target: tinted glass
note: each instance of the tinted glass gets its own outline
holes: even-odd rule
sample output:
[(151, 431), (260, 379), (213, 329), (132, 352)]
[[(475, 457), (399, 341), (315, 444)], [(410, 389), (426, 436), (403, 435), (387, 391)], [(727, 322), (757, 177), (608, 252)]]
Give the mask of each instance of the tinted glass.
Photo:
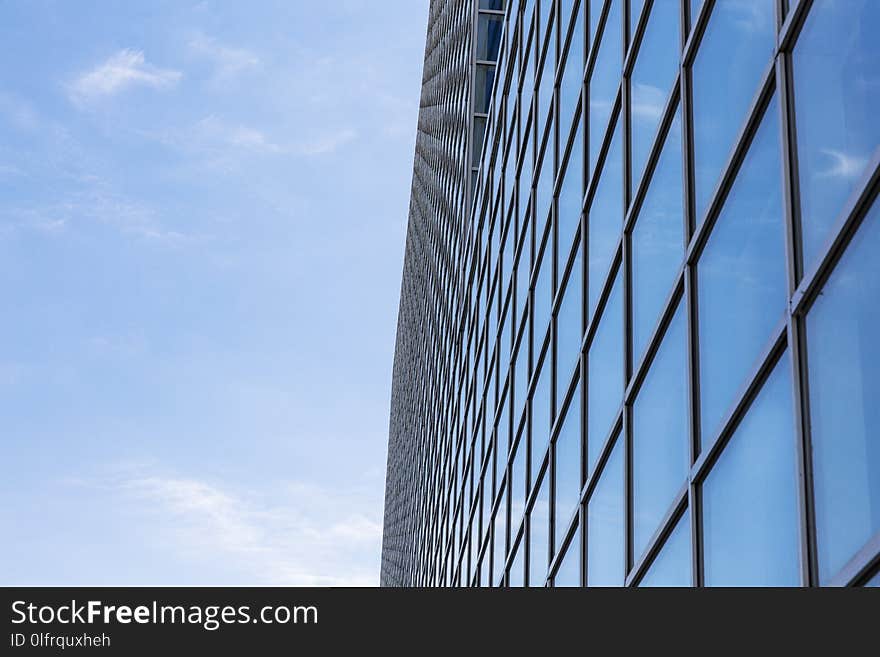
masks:
[(687, 421), (688, 403), (685, 311), (680, 307), (668, 328), (634, 404), (632, 441), (633, 461), (633, 551), (635, 559), (640, 556), (668, 510), (675, 496), (686, 480), (689, 468), (688, 429)]
[(625, 567), (624, 552), (625, 530), (624, 515), (625, 511), (624, 490), (623, 453), (622, 441), (618, 440), (603, 469), (600, 480), (592, 494), (587, 507), (587, 586), (622, 586), (625, 578)]
[(774, 0), (718, 0), (715, 4), (693, 65), (693, 102), (696, 217), (701, 221), (736, 136), (744, 123), (748, 109), (757, 90), (761, 76), (770, 64), (775, 46), (775, 17)]
[(475, 71), (475, 84), (474, 91), (475, 95), (474, 104), (474, 111), (481, 113), (488, 113), (489, 107), (494, 81), (495, 67), (484, 65), (477, 65)]
[(588, 90), (589, 106), (589, 135), (590, 171), (594, 171), (599, 152), (604, 139), (616, 97), (622, 73), (622, 57), (621, 12), (622, 0), (612, 0), (611, 9), (602, 32), (598, 55), (590, 78)]
[(674, 0), (658, 0), (653, 3), (648, 24), (641, 43), (631, 78), (632, 153), (632, 188), (637, 188), (668, 98), (679, 69), (679, 3)]
[(584, 194), (583, 189), (583, 121), (578, 121), (577, 130), (565, 170), (558, 197), (558, 208), (557, 212), (560, 253), (567, 254), (580, 222)]
[(526, 489), (527, 483), (526, 475), (527, 453), (527, 440), (521, 439), (517, 445), (514, 457), (511, 466), (510, 490), (511, 498), (511, 525), (512, 531), (516, 531), (523, 516), (525, 508)]
[(793, 586), (799, 583), (797, 498), (791, 392), (790, 363), (787, 354), (782, 357), (713, 467), (702, 487), (705, 583), (710, 586)]
[(554, 586), (559, 588), (566, 587), (580, 587), (580, 549), (581, 541), (580, 530), (578, 527), (567, 547), (564, 555), (554, 578)]
[(477, 31), (477, 40), (476, 59), (483, 60), (496, 61), (503, 31), (503, 17), (496, 15), (480, 14), (478, 18)]
[(536, 587), (544, 586), (549, 562), (549, 486), (546, 475), (538, 484), (539, 488), (538, 496), (530, 512), (529, 543), (529, 586)]
[(552, 286), (552, 256), (550, 248), (550, 241), (548, 240), (544, 252), (535, 284), (534, 295), (534, 306), (533, 321), (536, 349), (540, 347), (548, 329), (551, 313), (553, 291)]
[(552, 372), (549, 359), (545, 359), (545, 363), (539, 374), (533, 396), (532, 403), (532, 424), (531, 429), (532, 443), (531, 466), (533, 479), (544, 456), (549, 440), (551, 416), (551, 406), (550, 389)]
[(583, 334), (583, 323), (582, 316), (583, 301), (582, 250), (578, 249), (571, 271), (563, 292), (563, 298), (558, 311), (556, 335), (557, 357), (557, 390), (559, 396), (567, 389), (567, 385), (579, 357)]
[(568, 52), (565, 62), (565, 66), (560, 83), (559, 96), (559, 108), (560, 130), (567, 130), (570, 125), (583, 88), (584, 62), (584, 50), (583, 46), (584, 40), (583, 29), (584, 13), (581, 9), (577, 14), (577, 21), (568, 48)]
[(578, 387), (570, 404), (555, 444), (555, 544), (559, 546), (568, 528), (568, 524), (579, 502), (582, 484), (581, 473), (581, 413), (580, 388)]
[(623, 170), (621, 129), (618, 127), (603, 166), (600, 180), (591, 204), (588, 216), (588, 317), (592, 316), (605, 283), (605, 278), (611, 265), (623, 226)]
[(880, 372), (880, 208), (875, 204), (807, 316), (808, 363), (819, 571), (821, 582), (827, 582), (880, 528)]
[(645, 348), (672, 287), (684, 256), (684, 236), (681, 151), (681, 122), (677, 116), (670, 129), (632, 233), (632, 297), (633, 353), (638, 361)]
[(611, 430), (622, 401), (624, 384), (623, 365), (622, 293), (619, 275), (618, 276), (604, 310), (588, 354), (588, 369), (587, 388), (588, 392), (587, 419), (588, 473), (591, 471), (601, 451), (604, 442)]
[(876, 38), (880, 27), (880, 4), (874, 0), (815, 0), (793, 51), (794, 88), (801, 201), (801, 218), (805, 264), (809, 265), (817, 256), (845, 202), (863, 176), (880, 139), (880, 41)]
[(779, 153), (777, 108), (775, 100), (769, 106), (698, 265), (701, 422), (703, 440), (709, 440), (746, 376), (752, 369), (773, 328), (781, 319), (787, 302)]
[(640, 587), (688, 587), (692, 585), (692, 561), (690, 516), (688, 510), (683, 515), (657, 555), (639, 584)]

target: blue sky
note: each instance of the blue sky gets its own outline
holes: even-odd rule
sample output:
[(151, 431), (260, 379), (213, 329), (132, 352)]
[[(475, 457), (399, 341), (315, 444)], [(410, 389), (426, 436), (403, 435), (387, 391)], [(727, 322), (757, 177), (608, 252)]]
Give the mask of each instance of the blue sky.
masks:
[(1, 584), (377, 584), (378, 578), (390, 382), (428, 0), (312, 2), (258, 1), (63, 2), (15, 0), (0, 4), (0, 412)]

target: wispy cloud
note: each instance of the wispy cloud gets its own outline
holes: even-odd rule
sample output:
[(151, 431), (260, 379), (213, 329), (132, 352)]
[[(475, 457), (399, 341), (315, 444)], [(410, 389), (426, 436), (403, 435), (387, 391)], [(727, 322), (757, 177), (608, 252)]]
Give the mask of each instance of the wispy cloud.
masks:
[(242, 490), (196, 477), (165, 475), (150, 467), (123, 467), (116, 476), (106, 480), (70, 479), (67, 484), (102, 489), (137, 517), (137, 522), (178, 559), (208, 568), (222, 562), (226, 571), (240, 573), (247, 581), (238, 583), (308, 586), (376, 585), (378, 563), (373, 563), (381, 542), (381, 527), (376, 516), (364, 511), (362, 496), (299, 482), (276, 485), (260, 490)]
[(831, 149), (822, 149), (821, 152), (829, 158), (829, 166), (817, 175), (821, 178), (835, 178), (852, 179), (858, 177), (865, 169), (868, 163), (868, 158), (855, 154), (847, 153), (839, 150)]
[(261, 59), (255, 54), (247, 49), (229, 46), (221, 43), (211, 37), (198, 33), (187, 43), (190, 50), (196, 54), (211, 60), (216, 68), (215, 75), (215, 81), (225, 81), (238, 75), (246, 70), (258, 67)]
[(183, 77), (180, 71), (160, 68), (148, 63), (143, 52), (129, 49), (124, 49), (115, 53), (104, 62), (93, 69), (79, 75), (69, 85), (69, 94), (72, 101), (80, 104), (104, 97), (112, 96), (130, 87), (139, 85), (157, 88), (171, 87)]
[(210, 115), (197, 122), (195, 130), (199, 138), (205, 143), (221, 143), (241, 149), (262, 153), (278, 153), (285, 149), (269, 139), (264, 132), (246, 125), (229, 123), (214, 115)]

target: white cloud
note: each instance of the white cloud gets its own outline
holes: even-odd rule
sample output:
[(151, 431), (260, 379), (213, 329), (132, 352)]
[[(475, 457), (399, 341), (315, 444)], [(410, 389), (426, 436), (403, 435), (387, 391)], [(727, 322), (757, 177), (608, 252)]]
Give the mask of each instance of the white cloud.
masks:
[(246, 49), (227, 46), (220, 43), (215, 39), (199, 33), (189, 41), (188, 45), (191, 51), (212, 61), (216, 68), (215, 81), (224, 81), (237, 75), (246, 70), (259, 66), (260, 60), (257, 55)]
[(243, 490), (194, 477), (166, 475), (157, 471), (154, 466), (121, 467), (113, 478), (104, 481), (90, 482), (81, 478), (67, 480), (68, 484), (104, 489), (115, 505), (125, 505), (137, 524), (154, 539), (154, 545), (168, 551), (167, 558), (191, 564), (195, 570), (215, 571), (218, 567), (235, 581), (210, 582), (214, 584), (261, 584), (300, 586), (372, 586), (377, 584), (381, 533), (379, 502), (365, 511), (365, 496), (356, 492), (331, 489), (304, 483), (268, 486), (260, 490)]
[(254, 128), (239, 124), (229, 124), (213, 114), (200, 120), (195, 127), (197, 135), (207, 144), (212, 143), (222, 143), (241, 149), (262, 153), (277, 153), (283, 151), (282, 147), (272, 141), (262, 132)]
[(833, 149), (823, 149), (820, 151), (830, 159), (829, 166), (817, 176), (821, 178), (833, 178), (852, 179), (858, 177), (865, 169), (868, 163), (869, 158)]
[(123, 49), (114, 54), (99, 66), (76, 77), (69, 85), (70, 98), (76, 103), (83, 103), (103, 97), (112, 96), (132, 86), (141, 85), (156, 88), (164, 88), (172, 86), (181, 79), (182, 73), (175, 70), (158, 68), (146, 62), (144, 52), (127, 49)]

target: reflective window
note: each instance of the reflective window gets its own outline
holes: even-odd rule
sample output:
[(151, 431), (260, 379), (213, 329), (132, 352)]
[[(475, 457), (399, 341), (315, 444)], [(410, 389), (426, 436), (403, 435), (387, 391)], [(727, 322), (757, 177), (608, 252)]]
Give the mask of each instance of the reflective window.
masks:
[(479, 0), (479, 9), (500, 10), (504, 10), (505, 0)]
[(580, 386), (577, 386), (555, 443), (555, 545), (560, 545), (579, 502), (582, 485), (581, 470), (581, 413)]
[(865, 587), (871, 588), (875, 588), (880, 587), (880, 570), (875, 575), (864, 584)]
[(560, 129), (568, 129), (580, 98), (583, 87), (584, 67), (584, 41), (583, 30), (584, 12), (580, 9), (577, 13), (577, 21), (569, 43), (564, 69), (560, 83), (559, 96), (559, 111)]
[(701, 222), (734, 140), (746, 119), (747, 111), (757, 91), (761, 76), (770, 64), (775, 46), (775, 17), (774, 0), (718, 0), (715, 4), (693, 65), (693, 115), (696, 216)]
[(669, 326), (633, 406), (632, 456), (633, 462), (633, 552), (635, 559), (640, 556), (668, 510), (675, 496), (686, 480), (690, 464), (687, 421), (688, 401), (686, 343), (686, 315), (681, 305)]
[(668, 98), (679, 69), (679, 2), (671, 0), (657, 0), (651, 7), (649, 21), (641, 43), (631, 78), (632, 151), (631, 155), (632, 189), (637, 188)]
[(583, 338), (583, 302), (582, 249), (578, 248), (563, 294), (563, 298), (558, 311), (556, 328), (557, 368), (557, 391), (563, 391), (567, 389), (567, 385), (579, 357)]
[(471, 167), (478, 167), (480, 162), (480, 157), (482, 150), (487, 120), (485, 117), (479, 116), (475, 116), (473, 120), (473, 133), (472, 154)]
[(539, 135), (543, 133), (543, 129), (546, 124), (553, 95), (555, 67), (555, 60), (554, 35), (551, 35), (543, 62), (539, 84), (539, 89), (537, 97), (537, 126), (539, 131)]
[(589, 155), (590, 171), (595, 171), (597, 158), (608, 126), (620, 82), (622, 70), (622, 55), (621, 14), (622, 0), (612, 0), (611, 8), (603, 29), (597, 58), (590, 78), (588, 91), (589, 105)]
[(494, 583), (497, 585), (502, 576), (505, 562), (506, 550), (507, 517), (505, 504), (500, 504), (495, 515), (493, 523), (493, 573)]
[(532, 477), (534, 477), (543, 459), (549, 440), (551, 417), (551, 407), (550, 388), (552, 371), (549, 358), (545, 358), (543, 366), (537, 376), (537, 381), (532, 400), (532, 423), (531, 427), (532, 445), (531, 461)]
[(475, 69), (475, 83), (474, 91), (475, 95), (474, 102), (474, 111), (480, 113), (488, 113), (495, 73), (495, 67), (486, 65), (477, 65)]
[(527, 458), (527, 443), (523, 432), (516, 447), (510, 470), (510, 484), (509, 488), (511, 503), (511, 527), (514, 532), (518, 527), (524, 513), (527, 488), (527, 474), (526, 470)]
[(520, 341), (519, 348), (515, 357), (514, 386), (514, 394), (511, 404), (514, 424), (518, 425), (522, 412), (524, 408), (528, 389), (529, 378), (528, 363), (528, 343), (525, 337)]
[(569, 587), (580, 587), (580, 547), (581, 543), (580, 528), (578, 527), (568, 544), (564, 555), (555, 575), (553, 585), (558, 588)]
[(583, 187), (583, 122), (579, 120), (577, 124), (577, 129), (568, 159), (559, 192), (557, 205), (558, 230), (560, 253), (566, 254), (580, 223), (584, 192)]
[(624, 215), (623, 200), (623, 170), (621, 129), (619, 123), (603, 166), (602, 173), (589, 210), (588, 219), (588, 317), (592, 317), (614, 257), (615, 250), (622, 232)]
[(752, 369), (773, 328), (781, 319), (787, 302), (779, 153), (777, 108), (775, 99), (768, 108), (699, 263), (698, 270), (701, 422), (703, 440), (709, 440), (748, 374)]
[(880, 207), (875, 204), (810, 310), (806, 323), (813, 458), (813, 472), (820, 580), (826, 583), (880, 528), (880, 374)]
[(524, 542), (521, 540), (516, 549), (510, 568), (509, 573), (508, 586), (512, 588), (524, 587)]
[(687, 587), (692, 586), (692, 566), (691, 531), (689, 511), (685, 511), (683, 515), (657, 555), (639, 584), (640, 587)]
[[(603, 8), (605, 4), (605, 0), (589, 0), (589, 10), (590, 32), (590, 36), (589, 40), (590, 48), (592, 48), (595, 41), (599, 22)], [(619, 0), (611, 0), (616, 3), (621, 1)]]
[(670, 292), (684, 256), (684, 236), (681, 151), (681, 123), (678, 115), (671, 126), (632, 233), (632, 310), (633, 354), (638, 362), (646, 347), (648, 341)]
[(480, 60), (496, 61), (503, 31), (503, 17), (498, 15), (484, 14), (480, 13), (478, 17), (477, 28), (477, 39), (476, 58)]
[(547, 331), (551, 314), (553, 292), (552, 287), (552, 257), (550, 239), (546, 241), (544, 252), (541, 261), (538, 265), (539, 269), (535, 283), (534, 294), (534, 310), (533, 315), (534, 337), (537, 350), (542, 343)]
[(604, 467), (599, 481), (590, 498), (587, 508), (587, 586), (623, 586), (625, 577), (625, 536), (624, 465), (622, 440), (618, 440)]
[(554, 169), (552, 140), (548, 140), (547, 148), (545, 150), (540, 169), (538, 173), (539, 177), (536, 183), (535, 197), (537, 235), (543, 235), (544, 229), (548, 220), (552, 202), (554, 179)]
[(798, 526), (794, 440), (789, 356), (782, 357), (702, 485), (705, 583), (709, 586), (795, 586), (799, 583)]
[(844, 204), (864, 174), (874, 152), (880, 143), (880, 43), (876, 35), (880, 29), (880, 4), (874, 0), (815, 0), (793, 52), (793, 62), (804, 262), (807, 266), (815, 260)]
[(623, 360), (622, 295), (620, 276), (618, 275), (603, 313), (588, 354), (587, 403), (587, 420), (588, 472), (591, 472), (603, 446), (604, 441), (611, 430), (622, 401), (624, 386)]
[(544, 586), (549, 563), (549, 484), (547, 484), (548, 477), (544, 476), (538, 484), (539, 489), (538, 495), (530, 512), (529, 541), (529, 586), (536, 587)]

